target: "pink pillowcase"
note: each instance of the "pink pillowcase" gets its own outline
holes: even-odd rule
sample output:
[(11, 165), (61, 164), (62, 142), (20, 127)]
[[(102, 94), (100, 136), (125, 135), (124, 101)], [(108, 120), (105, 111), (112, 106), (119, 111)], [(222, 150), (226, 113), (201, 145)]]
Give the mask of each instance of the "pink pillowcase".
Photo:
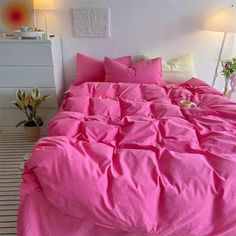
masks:
[[(105, 75), (104, 62), (87, 56), (80, 53), (78, 53), (77, 56), (77, 73), (76, 80), (81, 83), (86, 82), (103, 82), (105, 79)], [(119, 63), (123, 64), (129, 67), (132, 63), (131, 56), (124, 56), (126, 57), (121, 57), (113, 60)]]
[(162, 60), (161, 58), (157, 58), (149, 60), (142, 61), (132, 65), (132, 66), (123, 65), (119, 63), (116, 62), (116, 61), (106, 57), (105, 62), (106, 82), (116, 82), (137, 83), (156, 84), (160, 85), (163, 83), (162, 78)]

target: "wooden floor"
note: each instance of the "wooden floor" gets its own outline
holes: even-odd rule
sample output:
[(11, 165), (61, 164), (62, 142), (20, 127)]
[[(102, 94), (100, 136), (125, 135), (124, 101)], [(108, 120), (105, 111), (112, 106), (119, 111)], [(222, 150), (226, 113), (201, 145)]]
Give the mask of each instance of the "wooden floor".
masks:
[(19, 204), (19, 188), (21, 180), (21, 171), (19, 166), (23, 161), (23, 156), (28, 153), (30, 153), (34, 142), (30, 141), (25, 137), (24, 133), (14, 133), (7, 131), (2, 131), (0, 134), (0, 234), (5, 236), (10, 235), (17, 235), (16, 225), (18, 202)]

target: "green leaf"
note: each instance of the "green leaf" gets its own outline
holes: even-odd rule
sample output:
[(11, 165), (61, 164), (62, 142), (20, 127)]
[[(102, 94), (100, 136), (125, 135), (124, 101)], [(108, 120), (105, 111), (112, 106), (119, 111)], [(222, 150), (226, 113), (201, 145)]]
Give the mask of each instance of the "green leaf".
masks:
[(24, 120), (20, 122), (16, 125), (16, 128), (23, 124), (25, 124), (27, 121), (28, 120)]
[(17, 108), (24, 112), (23, 108), (22, 107), (19, 102), (12, 102)]
[(33, 112), (34, 111), (32, 105), (28, 104), (28, 106), (27, 106), (30, 111)]
[(40, 97), (40, 93), (38, 88), (33, 88), (32, 93), (32, 97), (35, 99), (39, 99)]
[(38, 126), (43, 126), (43, 119), (41, 117), (37, 116), (35, 120), (37, 121)]
[(23, 91), (21, 90), (17, 90), (16, 93), (16, 99), (20, 101), (22, 101), (22, 97)]
[(30, 113), (29, 118), (30, 120), (34, 120), (34, 114), (32, 113)]
[(35, 101), (34, 104), (35, 112), (40, 106), (42, 101), (40, 100), (42, 99), (39, 99)]
[(44, 101), (48, 99), (48, 98), (52, 96), (50, 95), (46, 95), (42, 97), (42, 101)]
[(25, 91), (22, 91), (22, 102), (24, 103), (25, 102), (25, 98), (26, 94)]
[(39, 116), (38, 118), (34, 118), (32, 119), (35, 123), (37, 127), (38, 127), (43, 125), (43, 121)]

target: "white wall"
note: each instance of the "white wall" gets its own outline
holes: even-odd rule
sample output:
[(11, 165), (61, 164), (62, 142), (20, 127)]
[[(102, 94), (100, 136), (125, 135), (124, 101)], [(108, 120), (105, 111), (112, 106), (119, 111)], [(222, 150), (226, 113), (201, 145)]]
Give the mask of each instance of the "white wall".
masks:
[[(58, 3), (55, 12), (49, 14), (48, 19), (50, 32), (60, 34), (62, 37), (63, 53), (65, 69), (65, 77), (67, 86), (75, 77), (75, 56), (76, 52), (81, 52), (97, 58), (103, 59), (104, 55), (114, 57), (124, 55), (129, 55), (146, 54), (152, 56), (162, 56), (168, 59), (183, 54), (192, 53), (195, 63), (198, 76), (203, 80), (210, 83), (214, 73), (214, 68), (221, 43), (222, 33), (207, 32), (203, 30), (203, 24), (208, 14), (218, 8), (229, 5), (235, 1), (229, 0), (129, 0), (54, 0)], [(73, 38), (72, 15), (71, 8), (88, 6), (101, 7), (109, 7), (111, 12), (111, 38)], [(234, 37), (231, 35), (227, 41), (227, 46), (224, 53), (226, 58), (233, 54)], [(217, 87), (220, 88), (219, 82)]]

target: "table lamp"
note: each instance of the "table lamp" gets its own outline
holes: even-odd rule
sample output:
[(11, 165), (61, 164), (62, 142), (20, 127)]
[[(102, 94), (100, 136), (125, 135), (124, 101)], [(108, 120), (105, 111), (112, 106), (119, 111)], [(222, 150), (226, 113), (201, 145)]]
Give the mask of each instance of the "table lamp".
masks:
[(45, 38), (48, 38), (48, 29), (46, 15), (46, 11), (51, 10), (55, 9), (54, 8), (53, 0), (33, 0), (34, 17), (34, 25), (35, 29), (37, 27), (36, 20), (36, 10), (38, 10), (43, 11), (44, 21)]
[(223, 40), (221, 46), (220, 51), (215, 70), (214, 78), (213, 79), (212, 86), (214, 86), (216, 79), (218, 75), (218, 70), (222, 55), (227, 35), (227, 33), (235, 33), (236, 31), (236, 8), (233, 4), (231, 7), (219, 9), (212, 14), (207, 21), (205, 27), (206, 30), (220, 32), (224, 32)]

